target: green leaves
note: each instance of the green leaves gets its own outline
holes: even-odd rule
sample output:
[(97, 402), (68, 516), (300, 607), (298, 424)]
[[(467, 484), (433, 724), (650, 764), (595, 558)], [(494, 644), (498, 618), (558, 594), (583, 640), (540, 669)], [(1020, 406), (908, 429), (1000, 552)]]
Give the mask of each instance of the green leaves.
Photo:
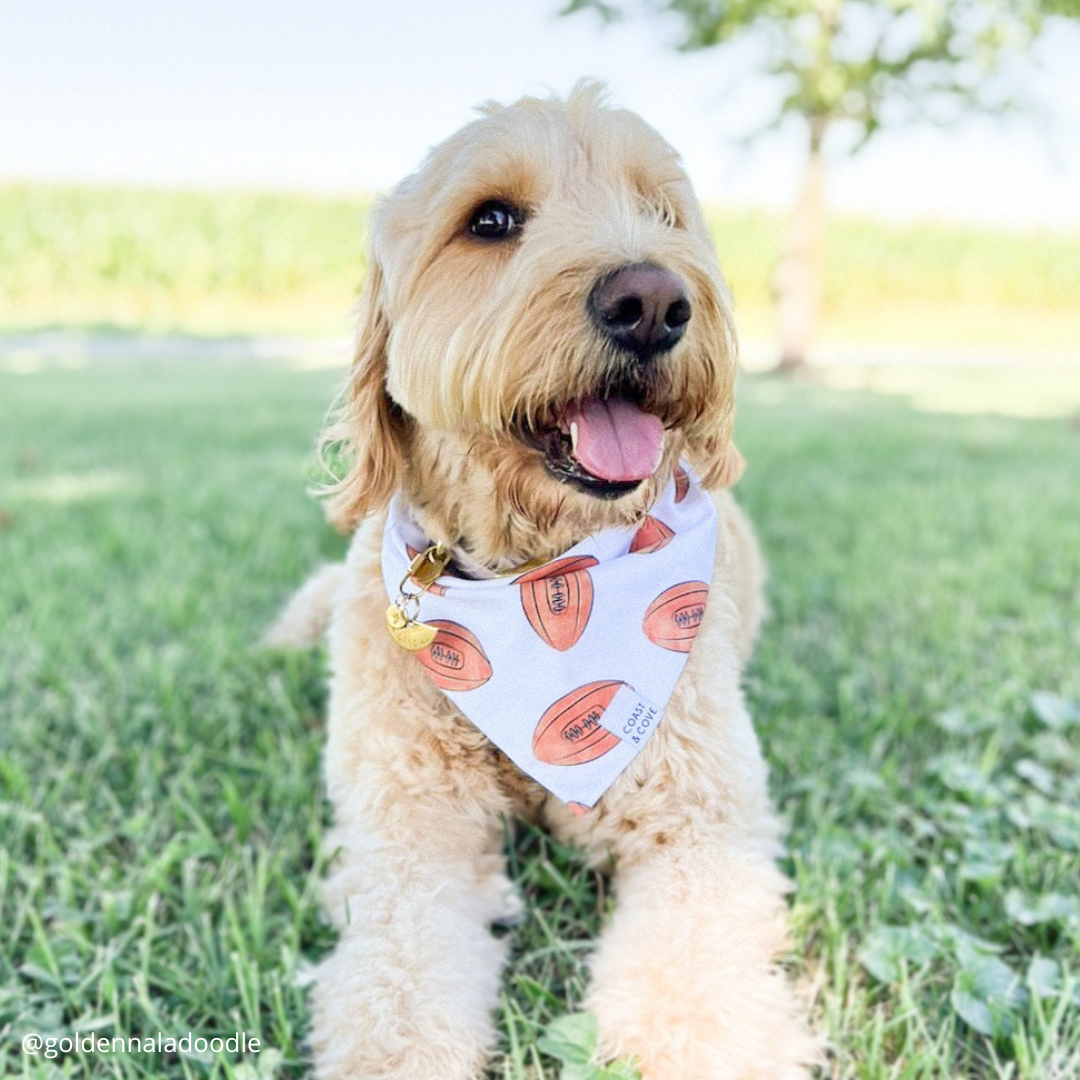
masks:
[[(794, 113), (826, 124), (842, 120), (857, 130), (856, 148), (887, 122), (914, 119), (950, 121), (973, 107), (999, 113), (1010, 104), (993, 77), (1008, 60), (1023, 60), (1048, 11), (1075, 13), (1077, 0), (1022, 0), (1007, 4), (989, 4), (981, 0), (835, 0), (829, 4), (805, 0), (648, 0), (635, 4), (619, 4), (601, 0), (570, 0), (560, 14), (591, 10), (607, 24), (634, 10), (656, 14), (676, 29), (673, 45), (682, 52), (709, 49), (746, 37), (758, 43), (762, 72), (780, 81), (787, 93), (778, 99), (777, 114)], [(764, 126), (765, 131), (775, 122), (775, 114)]]
[[(996, 1038), (1011, 1035), (1032, 994), (1040, 1000), (1058, 998), (1066, 989), (1061, 965), (1051, 958), (1036, 956), (1030, 961), (1024, 979), (997, 954), (997, 947), (951, 924), (927, 929), (908, 926), (878, 927), (868, 936), (858, 952), (859, 961), (879, 982), (891, 985), (900, 983), (910, 974), (935, 962), (951, 962), (953, 973), (949, 1000), (953, 1010), (969, 1027), (980, 1034)], [(1080, 1002), (1080, 992), (1073, 989), (1073, 999)]]
[(1035, 956), (1031, 961), (1028, 967), (1026, 979), (1026, 984), (1032, 995), (1040, 999), (1054, 998), (1060, 995), (1062, 984), (1061, 968), (1057, 961), (1041, 956)]
[(1014, 854), (1014, 848), (1012, 844), (987, 838), (972, 838), (964, 841), (962, 856), (957, 870), (961, 879), (977, 883), (985, 887), (995, 885), (1005, 877), (1010, 861)]
[(1006, 895), (1004, 904), (1006, 912), (1012, 921), (1023, 926), (1033, 926), (1045, 923), (1062, 922), (1070, 922), (1080, 931), (1080, 900), (1075, 896), (1068, 896), (1055, 892), (1046, 893), (1035, 897), (1026, 897), (1020, 890), (1013, 888)]
[(597, 1049), (598, 1034), (596, 1018), (589, 1013), (577, 1013), (560, 1017), (550, 1023), (538, 1040), (538, 1046), (544, 1052), (568, 1065), (585, 1066), (592, 1062)]
[(916, 966), (926, 964), (937, 956), (939, 949), (938, 944), (920, 928), (901, 926), (888, 926), (874, 929), (858, 952), (858, 959), (878, 981), (888, 984), (899, 982), (902, 976), (902, 966), (906, 963)]
[(560, 1017), (550, 1023), (536, 1042), (540, 1050), (562, 1062), (561, 1080), (640, 1080), (640, 1073), (629, 1062), (617, 1061), (604, 1065), (596, 1064), (598, 1048), (598, 1031), (596, 1017), (587, 1013), (577, 1013)]
[(623, 12), (616, 6), (601, 0), (571, 0), (560, 10), (559, 15), (569, 15), (580, 11), (593, 10), (605, 23), (617, 21), (623, 18)]
[(1080, 704), (1066, 699), (1053, 693), (1044, 691), (1036, 691), (1031, 696), (1031, 712), (1045, 726), (1056, 731), (1062, 731), (1074, 725), (1080, 725)]
[[(1080, 937), (1080, 892), (1074, 850), (1080, 843), (1080, 814), (1074, 804), (1080, 785), (1080, 763), (1069, 742), (1078, 707), (1069, 699), (1046, 691), (1032, 694), (1011, 717), (994, 716), (978, 709), (951, 708), (938, 713), (934, 721), (944, 737), (957, 743), (928, 762), (925, 781), (910, 794), (905, 826), (922, 841), (920, 849), (904, 854), (915, 865), (897, 884), (896, 895), (919, 920), (918, 925), (880, 925), (864, 936), (857, 958), (875, 980), (908, 995), (911, 988), (948, 986), (947, 1006), (973, 1033), (1000, 1041), (1018, 1034), (1019, 1026), (1041, 1024), (1039, 1002), (1049, 1002), (1056, 1017), (1080, 997), (1069, 960)], [(886, 790), (872, 803), (860, 802), (861, 813), (885, 817), (876, 827), (879, 838), (898, 836), (888, 807), (897, 793)], [(892, 840), (891, 861), (902, 865), (901, 841)], [(855, 767), (849, 775), (858, 779), (865, 770)], [(867, 786), (848, 782), (853, 791)]]
[(961, 941), (957, 948), (957, 958), (960, 964), (953, 986), (950, 999), (957, 1014), (972, 1028), (982, 1034), (990, 1036), (1008, 1035), (1013, 1030), (1016, 1012), (1026, 1004), (1027, 992), (1016, 973), (1004, 962)]

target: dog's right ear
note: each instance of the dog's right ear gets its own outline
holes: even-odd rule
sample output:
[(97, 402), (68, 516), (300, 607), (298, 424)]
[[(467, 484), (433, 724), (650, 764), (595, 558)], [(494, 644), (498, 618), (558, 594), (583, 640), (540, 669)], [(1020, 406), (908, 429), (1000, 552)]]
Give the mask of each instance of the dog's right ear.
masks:
[(390, 328), (384, 305), (383, 273), (372, 256), (360, 299), (357, 345), (349, 379), (320, 441), (319, 452), (325, 467), (334, 471), (327, 458), (340, 459), (347, 471), (334, 483), (321, 491), (327, 498), (327, 517), (341, 531), (353, 530), (365, 515), (386, 505), (401, 481), (404, 456), (405, 423), (399, 409), (393, 404), (386, 390), (387, 350)]

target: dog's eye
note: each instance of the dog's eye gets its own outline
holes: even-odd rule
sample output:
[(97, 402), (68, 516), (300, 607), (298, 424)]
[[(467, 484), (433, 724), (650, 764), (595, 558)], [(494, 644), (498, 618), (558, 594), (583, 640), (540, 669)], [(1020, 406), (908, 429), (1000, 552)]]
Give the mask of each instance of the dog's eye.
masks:
[(504, 239), (515, 234), (524, 226), (524, 215), (522, 211), (502, 201), (492, 200), (484, 203), (475, 210), (469, 224), (469, 230), (473, 235), (486, 239)]

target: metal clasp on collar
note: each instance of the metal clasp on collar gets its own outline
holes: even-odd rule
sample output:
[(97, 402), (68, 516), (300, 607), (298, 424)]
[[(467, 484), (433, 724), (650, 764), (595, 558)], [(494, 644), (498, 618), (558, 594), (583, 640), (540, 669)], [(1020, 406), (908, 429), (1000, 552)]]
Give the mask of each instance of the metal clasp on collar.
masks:
[[(418, 651), (430, 645), (437, 633), (437, 629), (419, 621), (419, 600), (443, 573), (450, 560), (450, 555), (440, 543), (428, 547), (414, 557), (399, 585), (396, 601), (390, 604), (386, 613), (387, 626), (392, 639), (400, 646), (410, 651)], [(416, 591), (409, 585), (420, 586)]]

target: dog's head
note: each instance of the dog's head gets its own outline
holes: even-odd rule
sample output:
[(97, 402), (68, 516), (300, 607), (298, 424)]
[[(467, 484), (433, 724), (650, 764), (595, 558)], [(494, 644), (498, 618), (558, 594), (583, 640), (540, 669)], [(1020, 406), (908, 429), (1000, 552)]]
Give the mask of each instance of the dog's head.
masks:
[(596, 529), (641, 517), (685, 453), (710, 487), (731, 482), (741, 461), (730, 442), (735, 351), (729, 300), (706, 224), (675, 152), (633, 113), (606, 106), (596, 84), (585, 84), (564, 101), (526, 98), (508, 107), (488, 106), (481, 117), (443, 143), (371, 213), (371, 255), (361, 307), (358, 347), (343, 409), (326, 438), (344, 443), (351, 469), (331, 492), (330, 516), (348, 528), (402, 487), (433, 538), (462, 547), (487, 564), (557, 551)]

